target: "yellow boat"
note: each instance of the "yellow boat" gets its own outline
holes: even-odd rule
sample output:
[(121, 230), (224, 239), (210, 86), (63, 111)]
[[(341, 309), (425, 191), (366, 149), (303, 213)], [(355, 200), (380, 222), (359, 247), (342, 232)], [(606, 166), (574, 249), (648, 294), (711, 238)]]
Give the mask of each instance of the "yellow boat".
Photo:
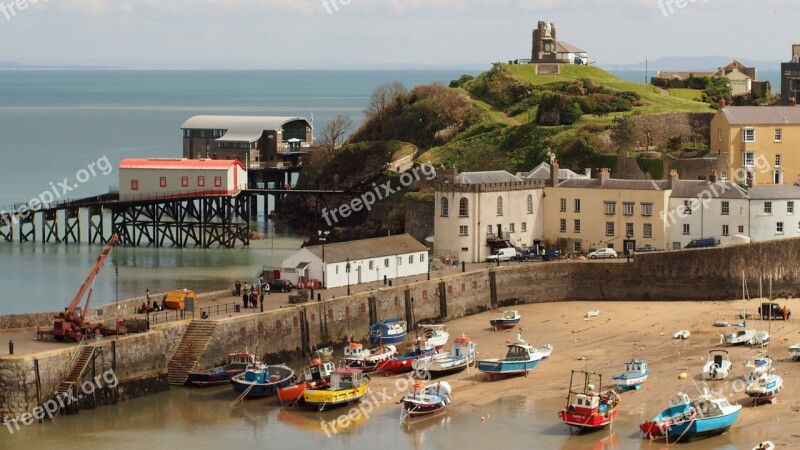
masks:
[(335, 370), (331, 375), (331, 383), (328, 388), (311, 390), (307, 389), (303, 392), (303, 397), (306, 404), (321, 411), (329, 407), (333, 407), (359, 401), (363, 397), (367, 394), (370, 380), (368, 376), (363, 373), (361, 369), (341, 367)]

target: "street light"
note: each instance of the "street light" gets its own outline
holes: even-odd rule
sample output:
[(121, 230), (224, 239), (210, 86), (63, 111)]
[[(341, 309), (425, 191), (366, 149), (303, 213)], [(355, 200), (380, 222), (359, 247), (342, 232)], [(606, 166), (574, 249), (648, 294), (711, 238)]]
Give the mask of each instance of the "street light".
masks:
[(345, 267), (347, 275), (347, 293), (348, 297), (351, 293), (350, 288), (350, 277), (349, 277), (351, 266), (350, 262), (348, 257)]
[(326, 289), (326, 276), (325, 255), (325, 242), (327, 238), (331, 231), (327, 231), (318, 230), (318, 237), (322, 245), (322, 287)]

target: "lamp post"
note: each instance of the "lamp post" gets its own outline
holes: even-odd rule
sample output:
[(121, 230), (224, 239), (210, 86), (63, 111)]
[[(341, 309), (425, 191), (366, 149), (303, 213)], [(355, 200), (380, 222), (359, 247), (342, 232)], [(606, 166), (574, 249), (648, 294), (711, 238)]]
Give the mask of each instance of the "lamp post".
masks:
[(351, 293), (350, 288), (350, 275), (349, 277), (351, 266), (350, 262), (348, 257), (345, 267), (347, 275), (347, 293), (348, 297)]
[(322, 245), (322, 287), (326, 289), (326, 276), (325, 255), (325, 242), (327, 238), (331, 231), (327, 231), (318, 230), (318, 237)]

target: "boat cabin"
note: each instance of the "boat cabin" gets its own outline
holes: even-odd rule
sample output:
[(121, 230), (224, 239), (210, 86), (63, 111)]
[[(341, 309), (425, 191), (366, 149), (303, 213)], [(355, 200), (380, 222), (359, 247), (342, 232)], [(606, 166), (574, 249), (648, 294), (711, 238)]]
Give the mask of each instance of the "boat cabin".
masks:
[(228, 355), (230, 364), (253, 365), (256, 363), (256, 355), (251, 353), (232, 353)]
[(514, 310), (510, 310), (508, 311), (504, 311), (502, 315), (502, 319), (511, 320), (515, 319), (519, 317), (518, 311)]
[(647, 373), (647, 361), (639, 361), (633, 360), (635, 361), (630, 361), (625, 363), (626, 371), (626, 375), (632, 375), (643, 374)]
[(684, 393), (679, 393), (675, 396), (669, 400), (669, 407), (676, 407), (691, 403), (690, 397)]
[(349, 343), (344, 349), (344, 357), (351, 359), (360, 359), (364, 357), (364, 349), (362, 344), (358, 343)]
[(363, 385), (366, 381), (364, 375), (360, 369), (346, 368), (341, 368), (334, 370), (331, 376), (331, 390), (340, 390), (353, 389)]
[(304, 376), (306, 381), (320, 381), (329, 378), (336, 368), (333, 363), (329, 361), (324, 363), (319, 360), (314, 360), (311, 366), (304, 367)]
[(424, 338), (418, 338), (414, 344), (414, 351), (419, 354), (429, 353), (435, 351), (435, 346), (426, 339)]
[(511, 361), (518, 360), (531, 360), (534, 351), (532, 347), (526, 344), (518, 344), (509, 344), (507, 354), (505, 360)]
[(453, 342), (453, 357), (458, 358), (468, 356), (473, 353), (473, 346), (472, 342), (469, 338), (464, 335), (460, 337), (456, 338)]

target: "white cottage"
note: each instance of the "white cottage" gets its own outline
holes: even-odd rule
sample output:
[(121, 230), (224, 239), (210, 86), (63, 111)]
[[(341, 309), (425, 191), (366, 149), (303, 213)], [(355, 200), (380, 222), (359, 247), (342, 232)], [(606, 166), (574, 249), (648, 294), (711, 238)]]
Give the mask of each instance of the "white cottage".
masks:
[(795, 209), (800, 206), (800, 186), (796, 185), (757, 185), (749, 188), (750, 200), (750, 236), (752, 242), (766, 241), (780, 239), (800, 237), (800, 213)]
[(323, 287), (332, 288), (379, 281), (385, 278), (391, 280), (404, 277), (428, 273), (428, 253), (426, 247), (407, 234), (305, 247), (282, 261), (282, 277), (296, 283), (301, 279), (322, 281)]
[(670, 249), (677, 250), (683, 248), (692, 240), (703, 237), (714, 237), (724, 243), (735, 235), (747, 236), (749, 232), (749, 212), (750, 206), (747, 192), (739, 186), (729, 181), (683, 180), (674, 182), (669, 201), (669, 208), (665, 218), (669, 231)]

